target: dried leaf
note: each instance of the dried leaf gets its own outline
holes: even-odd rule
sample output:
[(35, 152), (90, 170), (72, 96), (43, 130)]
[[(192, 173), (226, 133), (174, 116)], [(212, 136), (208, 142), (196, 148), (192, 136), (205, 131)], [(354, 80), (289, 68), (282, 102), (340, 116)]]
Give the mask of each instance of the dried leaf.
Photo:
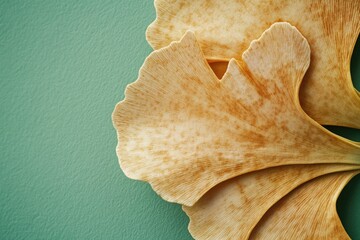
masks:
[[(157, 19), (150, 25), (147, 31), (147, 38), (150, 44), (156, 49), (166, 46), (171, 42), (180, 38), (189, 29), (194, 32), (207, 59), (213, 62), (223, 62), (233, 58), (241, 60), (241, 55), (248, 47), (251, 41), (259, 37), (262, 32), (275, 22), (286, 21), (297, 27), (309, 42), (311, 49), (311, 64), (301, 89), (300, 98), (303, 108), (312, 118), (324, 125), (336, 125), (360, 128), (360, 97), (352, 84), (350, 72), (350, 61), (353, 49), (360, 32), (360, 1), (332, 0), (321, 0), (317, 1), (307, 0), (293, 1), (277, 0), (271, 1), (255, 0), (251, 1), (239, 0), (220, 1), (212, 0), (189, 1), (185, 0), (156, 0)], [(218, 66), (215, 71), (220, 77), (225, 69)]]
[[(224, 182), (214, 187), (201, 198), (194, 206), (190, 207), (183, 206), (183, 209), (190, 218), (189, 231), (195, 239), (248, 239), (253, 229), (267, 211), (272, 206), (291, 191), (300, 185), (316, 177), (333, 172), (359, 169), (360, 166), (353, 165), (321, 164), (315, 165), (300, 165), (284, 166), (266, 169), (242, 175)], [(301, 225), (297, 229), (301, 230)]]
[(277, 23), (264, 33), (259, 40), (252, 42), (251, 46), (243, 55), (244, 65), (239, 65), (235, 59), (231, 60), (227, 71), (220, 82), (206, 61), (193, 33), (189, 32), (180, 41), (153, 53), (147, 58), (139, 74), (138, 80), (127, 88), (124, 101), (117, 105), (113, 114), (113, 121), (118, 133), (118, 143), (117, 152), (122, 169), (128, 177), (149, 182), (157, 193), (166, 200), (191, 206), (207, 191), (219, 183), (236, 176), (249, 172), (276, 166), (294, 164), (341, 163), (359, 164), (360, 147), (355, 144), (327, 131), (303, 112), (298, 99), (299, 86), (309, 64), (310, 50), (306, 41), (296, 29), (287, 23)]
[(336, 202), (339, 195), (344, 187), (350, 180), (354, 176), (360, 172), (352, 172), (336, 173), (323, 176), (308, 182), (295, 190), (281, 200), (268, 211), (255, 228), (249, 239), (270, 239), (268, 240), (295, 239), (303, 240), (312, 239), (350, 239), (342, 225), (337, 213), (336, 206)]

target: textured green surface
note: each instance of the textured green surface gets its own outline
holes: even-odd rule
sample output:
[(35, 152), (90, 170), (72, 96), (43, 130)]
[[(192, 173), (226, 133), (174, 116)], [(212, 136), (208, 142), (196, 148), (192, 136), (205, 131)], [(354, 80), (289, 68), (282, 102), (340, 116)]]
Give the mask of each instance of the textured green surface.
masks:
[[(156, 17), (152, 1), (13, 1), (0, 1), (0, 158), (0, 239), (192, 239), (187, 231), (188, 219), (179, 206), (162, 201), (147, 184), (127, 179), (119, 169), (115, 153), (116, 135), (111, 122), (110, 115), (116, 103), (123, 98), (125, 86), (136, 79), (138, 70), (151, 49), (146, 43), (144, 34), (147, 25)], [(339, 202), (340, 213), (349, 232), (354, 239), (360, 239), (360, 177), (356, 177), (346, 188)], [(360, 87), (359, 56), (352, 66), (356, 77), (356, 85)], [(360, 140), (360, 135), (351, 130), (352, 138)], [(334, 129), (345, 134), (344, 130)]]

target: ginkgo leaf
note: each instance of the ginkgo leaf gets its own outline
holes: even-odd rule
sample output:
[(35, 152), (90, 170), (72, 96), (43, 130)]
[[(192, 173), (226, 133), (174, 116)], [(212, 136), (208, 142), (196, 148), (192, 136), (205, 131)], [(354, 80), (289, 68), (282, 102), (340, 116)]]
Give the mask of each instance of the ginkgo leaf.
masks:
[(118, 134), (117, 154), (123, 171), (128, 177), (149, 182), (155, 191), (166, 200), (191, 206), (207, 191), (219, 183), (236, 176), (253, 171), (276, 166), (294, 164), (337, 163), (359, 164), (360, 147), (328, 131), (306, 115), (301, 108), (298, 98), (299, 87), (310, 61), (310, 48), (304, 37), (288, 23), (276, 23), (256, 41), (252, 42), (251, 46), (243, 55), (244, 64), (240, 65), (235, 59), (231, 60), (227, 71), (220, 82), (206, 61), (193, 33), (188, 32), (181, 40), (151, 54), (146, 60), (140, 71), (138, 80), (127, 87), (124, 100), (116, 106), (113, 115), (113, 121)]
[(242, 175), (224, 182), (214, 187), (208, 192), (197, 202), (191, 207), (184, 206), (183, 209), (190, 218), (189, 231), (195, 239), (248, 239), (253, 229), (267, 211), (272, 206), (291, 191), (305, 182), (322, 175), (339, 171), (348, 171), (360, 168), (358, 165), (317, 164), (313, 165), (297, 165), (283, 166), (266, 169)]
[(241, 59), (241, 55), (248, 47), (251, 41), (257, 37), (274, 22), (286, 21), (297, 27), (309, 42), (311, 49), (311, 64), (303, 83), (300, 94), (301, 103), (305, 111), (314, 119), (324, 125), (336, 125), (360, 128), (360, 97), (353, 86), (350, 73), (350, 63), (352, 52), (360, 31), (360, 1), (332, 0), (320, 0), (316, 1), (308, 0), (291, 1), (277, 0), (271, 1), (255, 0), (251, 1), (239, 0), (220, 1), (212, 0), (189, 1), (185, 0), (155, 0), (157, 18), (149, 27), (147, 31), (147, 39), (155, 50), (167, 46), (171, 42), (180, 38), (189, 29), (194, 32), (200, 44), (206, 58), (213, 63), (218, 77), (224, 72), (228, 61), (232, 58)]
[(342, 225), (337, 213), (336, 206), (337, 199), (343, 188), (350, 180), (354, 176), (360, 172), (351, 172), (335, 173), (323, 176), (312, 180), (296, 189), (283, 198), (277, 203), (264, 215), (251, 234), (249, 239), (262, 239), (275, 240), (297, 239), (301, 240), (314, 239), (350, 239)]

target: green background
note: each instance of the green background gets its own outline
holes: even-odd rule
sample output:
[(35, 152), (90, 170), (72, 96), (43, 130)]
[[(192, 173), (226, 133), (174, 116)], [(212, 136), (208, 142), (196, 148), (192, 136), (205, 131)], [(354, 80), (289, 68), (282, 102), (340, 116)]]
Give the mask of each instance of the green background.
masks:
[[(188, 219), (179, 206), (165, 202), (156, 195), (147, 184), (127, 179), (119, 168), (115, 151), (117, 141), (111, 120), (111, 114), (116, 103), (122, 99), (125, 86), (136, 79), (138, 70), (151, 50), (145, 39), (145, 28), (156, 18), (152, 1), (36, 1), (0, 1), (0, 158), (0, 239), (192, 239), (187, 230)], [(351, 181), (342, 194), (339, 201), (340, 215), (352, 239), (360, 239), (360, 175)], [(356, 51), (352, 64), (353, 77), (358, 89), (360, 85), (360, 50)], [(336, 128), (330, 129), (360, 141), (359, 131)]]

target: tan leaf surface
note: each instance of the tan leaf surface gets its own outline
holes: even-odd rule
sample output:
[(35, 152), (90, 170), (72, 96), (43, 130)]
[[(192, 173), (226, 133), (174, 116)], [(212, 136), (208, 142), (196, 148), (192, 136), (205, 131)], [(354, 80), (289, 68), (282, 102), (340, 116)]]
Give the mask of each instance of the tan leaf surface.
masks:
[(343, 188), (350, 180), (354, 176), (360, 172), (351, 172), (335, 173), (323, 176), (312, 180), (296, 189), (277, 203), (268, 211), (255, 228), (249, 239), (285, 240), (292, 239), (304, 240), (313, 239), (350, 239), (342, 225), (337, 213), (336, 206), (337, 199)]
[(253, 229), (269, 208), (291, 191), (303, 183), (319, 176), (333, 172), (359, 169), (360, 166), (353, 165), (323, 164), (318, 164), (314, 165), (297, 165), (283, 166), (266, 169), (242, 175), (224, 182), (214, 187), (208, 192), (197, 202), (191, 207), (184, 206), (183, 209), (190, 218), (189, 231), (195, 239), (248, 239)]
[(299, 104), (298, 93), (301, 80), (309, 64), (310, 50), (306, 41), (297, 29), (286, 23), (277, 23), (264, 33), (259, 40), (253, 42), (243, 56), (244, 65), (240, 65), (235, 59), (231, 60), (227, 71), (220, 82), (206, 61), (193, 33), (189, 32), (180, 41), (153, 53), (147, 58), (139, 74), (138, 80), (127, 87), (125, 100), (116, 106), (113, 115), (113, 121), (118, 133), (118, 143), (117, 152), (122, 169), (128, 177), (147, 181), (166, 200), (188, 205), (192, 205), (207, 191), (219, 183), (236, 176), (249, 172), (279, 165), (327, 163), (351, 163), (359, 164), (360, 148), (355, 144), (329, 132), (305, 114)]
[[(180, 38), (189, 29), (194, 32), (200, 44), (206, 58), (212, 62), (217, 62), (228, 61), (232, 58), (241, 59), (241, 55), (248, 47), (251, 41), (257, 38), (274, 22), (285, 21), (290, 23), (298, 28), (308, 41), (311, 47), (311, 65), (306, 75), (301, 89), (300, 100), (305, 111), (314, 119), (324, 125), (336, 125), (360, 128), (360, 97), (352, 84), (350, 72), (350, 61), (353, 49), (360, 31), (360, 1), (334, 0), (301, 0), (297, 1), (277, 0), (270, 1), (256, 0), (251, 1), (239, 0), (220, 1), (214, 0), (200, 0), (196, 1), (180, 0), (154, 0), (157, 12), (157, 18), (149, 27), (147, 31), (147, 38), (150, 44), (156, 49), (166, 46), (171, 42)], [(214, 68), (217, 75), (221, 76), (225, 69), (218, 65)]]

